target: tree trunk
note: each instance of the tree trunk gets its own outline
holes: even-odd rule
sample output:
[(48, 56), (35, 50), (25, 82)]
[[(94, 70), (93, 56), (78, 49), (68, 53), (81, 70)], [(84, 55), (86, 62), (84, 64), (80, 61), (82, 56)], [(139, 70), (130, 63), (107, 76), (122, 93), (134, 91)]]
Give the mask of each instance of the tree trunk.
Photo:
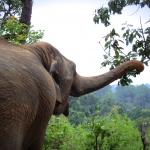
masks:
[(33, 1), (31, 0), (22, 0), (23, 5), (22, 12), (20, 20), (20, 23), (23, 23), (29, 26), (30, 26), (31, 22), (32, 7)]
[[(22, 32), (23, 30), (24, 29), (28, 35), (29, 29), (29, 27), (31, 23), (32, 6), (33, 2), (32, 0), (22, 0), (23, 5), (22, 10), (20, 21), (21, 24), (24, 24), (22, 26), (22, 30), (20, 34), (25, 34)], [(26, 40), (21, 40), (20, 43), (25, 44)]]
[(141, 138), (143, 145), (143, 150), (148, 150), (148, 139), (146, 135), (146, 129), (148, 125), (146, 125), (148, 124), (143, 122), (141, 126)]

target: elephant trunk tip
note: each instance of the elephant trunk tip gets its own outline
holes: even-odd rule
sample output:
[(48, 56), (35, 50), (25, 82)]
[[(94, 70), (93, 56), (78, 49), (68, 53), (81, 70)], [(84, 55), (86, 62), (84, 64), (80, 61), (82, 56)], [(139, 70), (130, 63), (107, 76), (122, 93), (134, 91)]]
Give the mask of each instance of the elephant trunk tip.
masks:
[[(137, 60), (132, 60), (128, 62), (132, 63), (130, 64), (133, 65), (133, 68), (136, 67), (134, 68), (138, 70), (138, 72), (142, 72), (144, 70), (144, 66), (142, 62)], [(131, 68), (132, 71), (132, 66)]]

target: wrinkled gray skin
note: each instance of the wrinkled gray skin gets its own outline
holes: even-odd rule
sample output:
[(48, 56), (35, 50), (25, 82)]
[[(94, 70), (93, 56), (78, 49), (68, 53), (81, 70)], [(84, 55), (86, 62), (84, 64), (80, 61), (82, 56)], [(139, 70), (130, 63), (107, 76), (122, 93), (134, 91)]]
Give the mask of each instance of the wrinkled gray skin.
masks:
[(47, 124), (52, 114), (57, 115), (62, 113), (67, 116), (69, 114), (68, 107), (68, 99), (69, 95), (76, 96), (80, 96), (92, 92), (101, 88), (109, 84), (120, 77), (128, 71), (125, 68), (129, 67), (129, 70), (137, 69), (140, 73), (144, 68), (141, 62), (135, 60), (126, 62), (113, 70), (101, 75), (93, 77), (83, 77), (79, 75), (76, 71), (76, 67), (74, 63), (63, 56), (59, 51), (49, 44), (44, 42), (38, 43), (31, 45), (27, 45), (20, 47), (14, 45), (0, 38), (0, 149), (5, 150), (41, 150)]

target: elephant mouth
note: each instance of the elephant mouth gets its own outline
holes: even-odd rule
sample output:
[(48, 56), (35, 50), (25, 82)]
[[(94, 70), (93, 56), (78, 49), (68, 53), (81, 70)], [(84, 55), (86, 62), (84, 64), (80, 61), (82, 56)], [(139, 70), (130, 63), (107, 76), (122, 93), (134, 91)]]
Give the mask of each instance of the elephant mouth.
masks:
[(58, 71), (54, 71), (52, 74), (52, 77), (54, 81), (56, 92), (56, 99), (55, 108), (53, 114), (56, 114), (57, 115), (62, 113), (66, 116), (70, 115), (69, 114), (69, 104), (68, 102), (70, 91), (66, 93), (64, 97), (63, 95), (63, 99), (62, 96), (60, 88), (60, 84), (61, 86), (60, 82), (60, 78), (58, 73), (56, 72)]
[(56, 101), (54, 110), (53, 114), (56, 115), (58, 115), (62, 113), (66, 116), (70, 115), (69, 114), (69, 105), (68, 101), (69, 97), (69, 94), (65, 94), (67, 95), (63, 98), (61, 104), (57, 99)]
[(52, 74), (52, 77), (54, 82), (56, 93), (56, 102), (55, 107), (58, 107), (62, 102), (62, 97), (60, 87), (60, 79), (58, 74), (55, 70)]

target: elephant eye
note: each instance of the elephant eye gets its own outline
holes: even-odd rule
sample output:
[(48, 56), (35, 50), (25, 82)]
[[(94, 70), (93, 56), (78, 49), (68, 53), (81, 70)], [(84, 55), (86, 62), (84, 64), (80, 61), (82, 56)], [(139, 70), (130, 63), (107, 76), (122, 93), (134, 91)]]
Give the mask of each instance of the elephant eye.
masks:
[(55, 71), (52, 73), (52, 76), (56, 83), (59, 85), (60, 81), (58, 73)]

